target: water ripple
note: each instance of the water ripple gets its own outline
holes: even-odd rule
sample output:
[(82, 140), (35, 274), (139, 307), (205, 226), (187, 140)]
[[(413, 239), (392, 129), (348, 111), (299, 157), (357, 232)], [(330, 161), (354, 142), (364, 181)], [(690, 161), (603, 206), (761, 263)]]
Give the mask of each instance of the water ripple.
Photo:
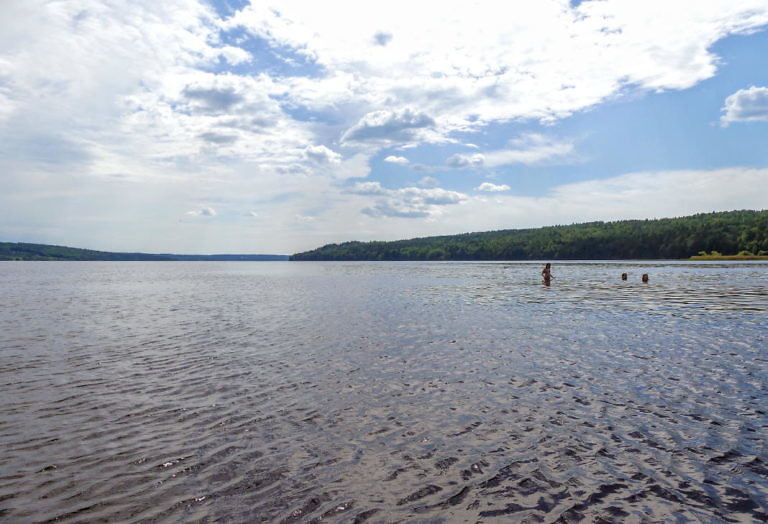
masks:
[[(551, 287), (541, 285), (536, 264), (430, 263), (1, 263), (0, 350), (0, 520), (11, 522), (159, 522), (258, 521), (281, 522), (737, 522), (768, 521), (768, 452), (763, 435), (768, 427), (768, 356), (767, 352), (768, 264), (556, 263)], [(641, 272), (651, 275), (649, 284), (640, 283)]]

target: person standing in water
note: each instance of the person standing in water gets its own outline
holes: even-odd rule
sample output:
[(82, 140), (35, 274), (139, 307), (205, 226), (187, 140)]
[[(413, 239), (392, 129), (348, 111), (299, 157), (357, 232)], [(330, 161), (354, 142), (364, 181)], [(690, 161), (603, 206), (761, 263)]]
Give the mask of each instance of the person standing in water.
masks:
[(548, 286), (549, 286), (553, 277), (551, 273), (551, 263), (547, 263), (541, 273), (543, 279), (543, 283)]

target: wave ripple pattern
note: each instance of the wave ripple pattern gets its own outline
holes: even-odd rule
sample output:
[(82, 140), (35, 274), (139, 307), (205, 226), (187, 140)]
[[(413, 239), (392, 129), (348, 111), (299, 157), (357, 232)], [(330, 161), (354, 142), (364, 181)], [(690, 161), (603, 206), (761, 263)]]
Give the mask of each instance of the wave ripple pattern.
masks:
[[(757, 263), (555, 263), (552, 286), (542, 286), (539, 263), (88, 263), (0, 262), (0, 522), (745, 522), (768, 521), (768, 321), (768, 265)], [(640, 273), (650, 273), (650, 283), (641, 284)]]

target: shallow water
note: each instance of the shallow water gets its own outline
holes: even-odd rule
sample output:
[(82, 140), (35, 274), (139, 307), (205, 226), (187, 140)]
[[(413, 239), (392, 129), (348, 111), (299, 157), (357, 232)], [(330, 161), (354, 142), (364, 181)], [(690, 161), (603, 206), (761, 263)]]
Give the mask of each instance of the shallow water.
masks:
[[(552, 286), (541, 285), (538, 263), (382, 263), (8, 262), (0, 264), (0, 522), (119, 522), (260, 522), (741, 522), (768, 521), (768, 263), (554, 263)], [(640, 274), (648, 272), (651, 283), (640, 284)]]

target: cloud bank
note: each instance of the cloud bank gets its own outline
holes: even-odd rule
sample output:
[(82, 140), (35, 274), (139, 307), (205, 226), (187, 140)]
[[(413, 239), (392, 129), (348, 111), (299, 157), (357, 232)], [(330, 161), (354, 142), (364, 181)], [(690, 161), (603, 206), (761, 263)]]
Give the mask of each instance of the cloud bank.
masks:
[(438, 188), (428, 188), (408, 187), (397, 189), (386, 189), (377, 182), (357, 182), (349, 192), (355, 194), (373, 196), (377, 197), (373, 206), (362, 209), (362, 213), (374, 217), (424, 218), (442, 214), (441, 206), (453, 205), (458, 204), (466, 200), (467, 196), (461, 193)]
[[(601, 173), (606, 181), (563, 186), (542, 198), (514, 196), (514, 180), (480, 183), (478, 170), (531, 169), (582, 161), (575, 140), (558, 135), (557, 124), (608, 101), (671, 90), (684, 90), (716, 74), (722, 62), (711, 49), (714, 43), (730, 35), (752, 33), (768, 24), (766, 0), (588, 1), (549, 0), (525, 3), (446, 1), (437, 8), (429, 2), (279, 1), (242, 2), (225, 17), (204, 1), (30, 0), (0, 3), (0, 234), (24, 240), (46, 240), (114, 249), (201, 251), (194, 242), (209, 242), (212, 250), (244, 251), (292, 252), (346, 234), (385, 238), (399, 236), (580, 220), (599, 214), (676, 213), (728, 206), (755, 207), (766, 173), (739, 168), (691, 172), (654, 171), (623, 178)], [(766, 87), (753, 86), (733, 93), (724, 101), (722, 125), (768, 120)], [(553, 130), (526, 134), (524, 125)], [(183, 216), (218, 217), (214, 220), (178, 219)], [(246, 219), (255, 209), (263, 220)], [(124, 245), (109, 245), (116, 238), (126, 239)], [(414, 171), (433, 174), (416, 180)]]
[[(629, 87), (651, 90), (684, 89), (714, 75), (719, 62), (709, 47), (725, 35), (748, 32), (768, 22), (768, 10), (762, 0), (700, 2), (696, 1), (665, 2), (658, 0), (636, 3), (617, 1), (583, 2), (574, 8), (568, 0), (552, 0), (525, 4), (471, 3), (452, 0), (442, 4), (438, 15), (432, 4), (395, 1), (382, 4), (335, 1), (332, 9), (312, 1), (262, 2), (245, 7), (226, 22), (229, 27), (240, 27), (273, 45), (288, 48), (320, 67), (324, 74), (320, 80), (303, 79), (291, 83), (292, 95), (312, 107), (327, 107), (361, 99), (379, 111), (401, 111), (408, 107), (418, 107), (433, 118), (442, 132), (475, 127), (485, 122), (523, 118), (554, 121), (599, 103)], [(390, 138), (405, 128), (377, 113), (354, 127), (347, 132), (346, 139)], [(426, 125), (430, 120), (416, 120)]]

